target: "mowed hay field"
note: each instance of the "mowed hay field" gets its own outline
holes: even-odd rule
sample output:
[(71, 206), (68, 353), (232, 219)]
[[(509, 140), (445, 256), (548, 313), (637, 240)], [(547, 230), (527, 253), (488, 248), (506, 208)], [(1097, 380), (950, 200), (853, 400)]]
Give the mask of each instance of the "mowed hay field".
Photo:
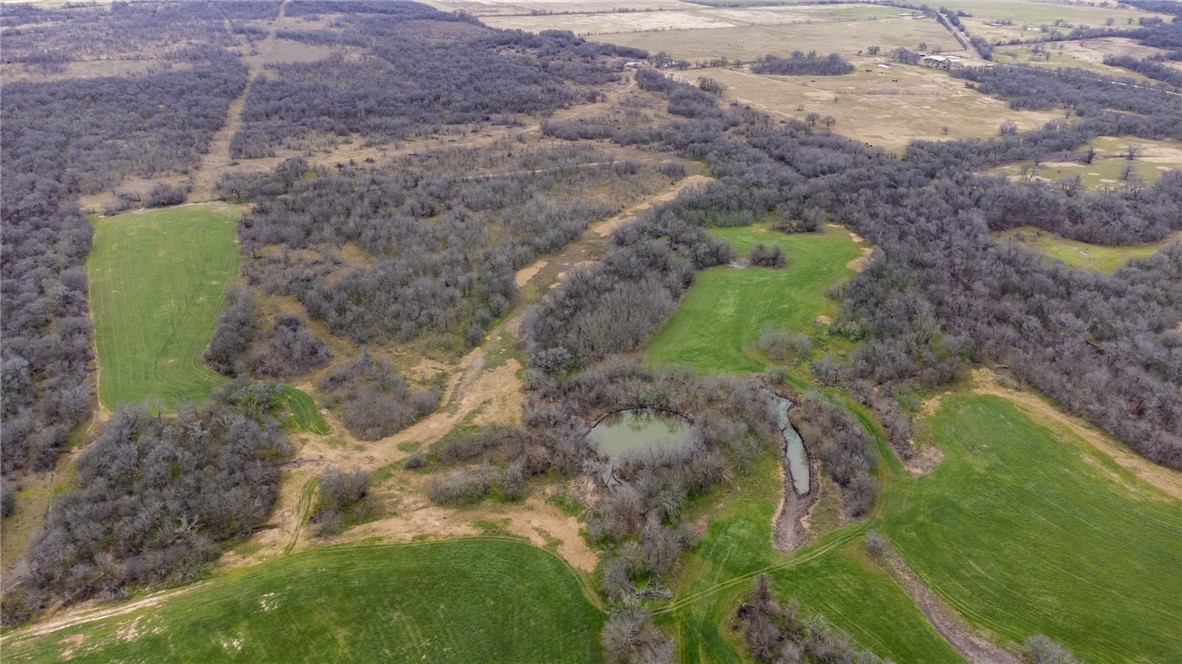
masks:
[(762, 371), (767, 364), (755, 346), (762, 328), (769, 324), (795, 331), (809, 331), (818, 316), (828, 313), (831, 305), (825, 298), (827, 289), (853, 276), (854, 272), (846, 264), (861, 255), (862, 249), (843, 228), (826, 225), (821, 233), (781, 234), (762, 226), (715, 229), (711, 232), (731, 243), (739, 254), (745, 254), (757, 243), (780, 245), (787, 258), (787, 266), (780, 269), (720, 266), (701, 272), (676, 311), (645, 348), (644, 361), (650, 365), (680, 364), (704, 373)]
[(997, 234), (998, 239), (1013, 239), (1053, 260), (1059, 260), (1070, 266), (1083, 268), (1109, 275), (1132, 260), (1150, 256), (1162, 250), (1171, 242), (1182, 242), (1182, 232), (1176, 232), (1166, 239), (1159, 242), (1137, 245), (1115, 246), (1094, 245), (1061, 237), (1033, 227), (1023, 227)]
[(476, 538), (466, 540), (315, 549), (219, 575), (155, 606), (37, 637), (16, 635), (4, 644), (5, 662), (213, 661), (290, 662), (522, 662), (601, 662), (598, 633), (604, 619), (602, 612), (588, 601), (574, 572), (554, 554), (518, 541)]
[(238, 206), (218, 205), (191, 205), (96, 218), (94, 243), (88, 266), (100, 372), (98, 384), (99, 397), (104, 406), (144, 402), (171, 409), (180, 401), (198, 402), (223, 378), (203, 365), (202, 354), (209, 341), (229, 286), (236, 280), (239, 262), (235, 228), (242, 211)]
[(855, 72), (842, 76), (784, 76), (758, 75), (744, 69), (711, 68), (687, 72), (687, 77), (707, 76), (728, 85), (725, 96), (778, 117), (804, 121), (809, 112), (837, 119), (832, 131), (889, 150), (902, 151), (910, 140), (970, 139), (996, 137), (1002, 122), (1013, 121), (1022, 131), (1036, 129), (1049, 121), (1064, 118), (1060, 111), (1014, 111), (1005, 102), (965, 87), (964, 82), (930, 67), (900, 65), (884, 57), (874, 58), (854, 58)]
[(1003, 640), (1019, 642), (1039, 631), (1065, 644), (1085, 662), (1171, 662), (1182, 655), (1182, 503), (1151, 487), (1069, 432), (1045, 429), (1008, 401), (995, 396), (963, 395), (946, 399), (930, 422), (945, 457), (933, 473), (905, 483), (886, 500), (881, 528), (919, 576), (969, 622)]

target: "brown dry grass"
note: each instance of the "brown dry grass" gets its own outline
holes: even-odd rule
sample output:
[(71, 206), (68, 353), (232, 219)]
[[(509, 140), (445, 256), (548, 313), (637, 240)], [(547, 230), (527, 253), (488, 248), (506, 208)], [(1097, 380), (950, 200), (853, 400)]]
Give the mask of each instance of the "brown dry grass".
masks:
[(1022, 131), (1039, 128), (1049, 120), (1063, 118), (1063, 113), (1055, 111), (1040, 112), (1014, 111), (1003, 101), (966, 88), (963, 83), (941, 71), (921, 66), (909, 66), (893, 63), (884, 69), (885, 59), (853, 58), (857, 68), (853, 74), (835, 77), (798, 77), (757, 75), (745, 70), (718, 68), (694, 70), (694, 76), (706, 76), (727, 84), (726, 96), (740, 103), (748, 104), (773, 116), (804, 121), (809, 112), (837, 119), (834, 132), (889, 150), (902, 150), (911, 139), (928, 140), (986, 138), (997, 134), (999, 125), (1008, 120), (1014, 121)]
[(848, 56), (873, 45), (879, 45), (884, 52), (899, 47), (915, 49), (921, 41), (931, 48), (939, 47), (947, 54), (966, 55), (954, 37), (933, 19), (917, 20), (894, 18), (877, 20), (859, 20), (769, 25), (754, 25), (694, 30), (671, 30), (596, 34), (595, 40), (645, 49), (652, 53), (664, 51), (675, 58), (691, 61), (706, 61), (723, 57), (748, 61), (767, 54), (786, 56), (795, 51), (838, 52)]

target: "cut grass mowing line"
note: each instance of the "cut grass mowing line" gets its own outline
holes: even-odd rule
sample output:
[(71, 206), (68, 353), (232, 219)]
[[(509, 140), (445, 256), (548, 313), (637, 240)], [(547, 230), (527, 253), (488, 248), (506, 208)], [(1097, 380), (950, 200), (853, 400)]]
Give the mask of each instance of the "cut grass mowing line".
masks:
[[(557, 555), (513, 539), (482, 537), (459, 540), (314, 549), (215, 576), (201, 586), (147, 609), (38, 636), (15, 635), (5, 642), (5, 661), (60, 661), (62, 651), (73, 646), (72, 662), (143, 661), (232, 661), (293, 662), (351, 661), (510, 662), (602, 662), (598, 637), (604, 614), (587, 602), (577, 578)], [(133, 625), (136, 638), (125, 638)]]
[(284, 386), (282, 392), (282, 399), (291, 411), (298, 425), (303, 431), (325, 436), (330, 430), (328, 423), (321, 414), (312, 398), (304, 392), (291, 386)]
[(713, 234), (729, 241), (741, 255), (757, 243), (778, 244), (787, 255), (788, 265), (783, 269), (714, 267), (700, 273), (673, 315), (649, 343), (644, 352), (644, 361), (651, 365), (685, 364), (702, 373), (762, 371), (767, 364), (754, 348), (763, 325), (770, 324), (796, 331), (809, 331), (818, 316), (827, 312), (830, 306), (825, 296), (827, 289), (855, 274), (845, 265), (862, 254), (861, 249), (843, 228), (826, 226), (823, 233), (787, 234), (771, 231), (765, 226), (712, 229)]
[(220, 205), (189, 205), (95, 219), (95, 243), (88, 264), (100, 372), (98, 390), (101, 402), (110, 409), (122, 403), (148, 403), (170, 411), (180, 402), (200, 402), (223, 378), (203, 365), (202, 356), (222, 308), (227, 289), (237, 278), (239, 254), (235, 238), (239, 207)]
[(284, 549), (284, 555), (290, 554), (294, 549), (304, 528), (309, 521), (318, 483), (318, 477), (312, 477), (305, 482), (301, 489), (296, 511), (298, 520), (296, 528), (291, 540)]

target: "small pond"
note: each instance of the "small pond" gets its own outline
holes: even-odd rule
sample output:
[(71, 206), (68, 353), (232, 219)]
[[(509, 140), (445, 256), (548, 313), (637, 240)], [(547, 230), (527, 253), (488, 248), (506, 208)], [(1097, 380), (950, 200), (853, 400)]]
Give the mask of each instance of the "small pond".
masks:
[(689, 446), (693, 440), (695, 432), (691, 421), (678, 414), (645, 408), (625, 410), (610, 414), (598, 422), (588, 433), (588, 441), (601, 453), (608, 457), (614, 463), (630, 457), (656, 452), (677, 450)]
[(777, 395), (777, 409), (778, 425), (785, 439), (785, 457), (787, 461), (795, 492), (802, 497), (810, 492), (809, 461), (801, 437), (790, 421), (788, 413), (793, 404), (790, 400)]

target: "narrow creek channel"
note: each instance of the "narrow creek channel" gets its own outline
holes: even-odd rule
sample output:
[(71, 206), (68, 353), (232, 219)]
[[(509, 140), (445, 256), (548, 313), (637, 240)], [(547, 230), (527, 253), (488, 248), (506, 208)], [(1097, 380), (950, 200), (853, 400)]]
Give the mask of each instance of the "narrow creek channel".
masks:
[(784, 452), (795, 492), (799, 496), (807, 495), (810, 491), (809, 460), (799, 433), (792, 424), (788, 415), (793, 403), (786, 398), (776, 394), (778, 425), (785, 440), (785, 447)]

